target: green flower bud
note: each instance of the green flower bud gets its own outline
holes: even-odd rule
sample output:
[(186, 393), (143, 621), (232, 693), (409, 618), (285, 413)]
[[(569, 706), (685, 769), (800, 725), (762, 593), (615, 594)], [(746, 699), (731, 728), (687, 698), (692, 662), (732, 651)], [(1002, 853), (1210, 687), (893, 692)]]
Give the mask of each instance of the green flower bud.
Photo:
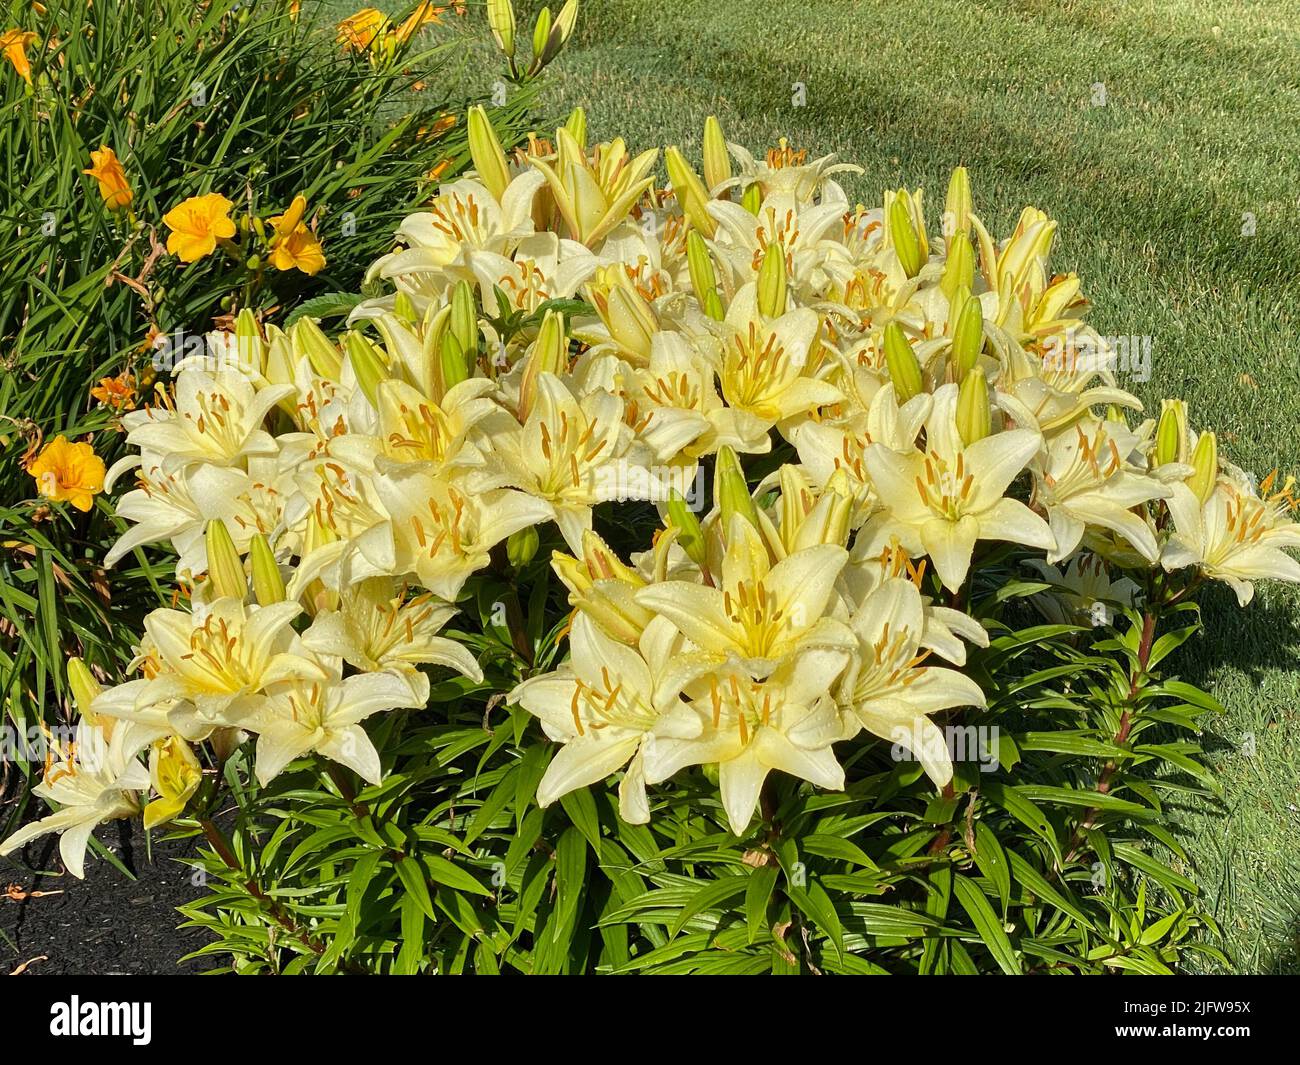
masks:
[(1172, 462), (1186, 462), (1186, 445), (1187, 427), (1185, 402), (1180, 400), (1165, 400), (1162, 404), (1162, 413), (1157, 425), (1155, 456), (1155, 464), (1159, 466)]
[(477, 308), (474, 292), (468, 281), (462, 279), (453, 287), (449, 328), (459, 343), (464, 353), (477, 355), (479, 334)]
[(711, 192), (721, 183), (730, 179), (732, 175), (732, 167), (723, 132), (717, 118), (711, 115), (705, 120), (703, 140), (703, 175), (706, 188)]
[(908, 208), (908, 197), (904, 191), (893, 196), (888, 213), (889, 232), (897, 257), (906, 277), (913, 278), (919, 273), (924, 263), (921, 245)]
[(984, 344), (982, 310), (980, 302), (976, 297), (968, 296), (957, 315), (952, 337), (951, 359), (954, 370), (954, 379), (959, 381), (963, 380), (968, 371), (976, 365)]
[(507, 541), (507, 556), (511, 565), (517, 569), (526, 565), (535, 557), (539, 544), (539, 535), (535, 526), (528, 526), (511, 534)]
[(899, 404), (904, 403), (924, 391), (924, 385), (921, 367), (903, 330), (897, 322), (892, 321), (885, 327), (883, 344), (886, 363)]
[[(506, 157), (482, 105), (470, 109), (468, 116), (468, 138), (470, 151), (475, 170), (491, 195), (500, 202), (509, 183), (509, 173)], [(513, 30), (513, 11), (511, 11), (511, 22)], [(509, 0), (505, 0), (506, 6), (509, 7)]]
[(81, 658), (73, 657), (68, 660), (66, 671), (67, 683), (77, 709), (83, 717), (89, 715), (91, 705), (96, 697), (101, 693), (102, 687), (94, 678)]
[(208, 522), (205, 532), (205, 542), (208, 566), (208, 577), (216, 597), (228, 597), (242, 600), (246, 597), (248, 589), (242, 560), (223, 520), (215, 519)]
[(759, 311), (768, 318), (779, 317), (785, 313), (787, 304), (787, 277), (785, 251), (781, 243), (772, 243), (767, 248), (758, 274), (757, 289), (757, 303)]
[(690, 509), (680, 494), (672, 490), (666, 508), (669, 525), (678, 531), (677, 542), (683, 549), (689, 558), (697, 564), (703, 566), (706, 558), (704, 537), (698, 518)]
[(532, 41), (532, 47), (534, 55), (540, 57), (544, 55), (547, 50), (547, 45), (551, 30), (552, 18), (549, 7), (543, 7), (539, 13), (535, 23)]
[(747, 186), (742, 196), (741, 206), (752, 215), (757, 216), (762, 205), (763, 199), (762, 188), (755, 182)]
[(951, 302), (955, 293), (960, 289), (970, 290), (973, 286), (975, 261), (973, 247), (969, 238), (963, 234), (956, 234), (950, 239), (947, 249), (947, 257), (939, 285)]
[(732, 516), (740, 515), (756, 529), (761, 529), (757, 512), (741, 466), (734, 450), (725, 445), (717, 452), (715, 470), (715, 489), (716, 501), (721, 513), (723, 532), (730, 528)]
[(948, 225), (952, 228), (945, 227), (945, 235), (952, 237), (957, 235), (968, 236), (970, 229), (970, 218), (973, 205), (968, 174), (965, 167), (959, 166), (953, 170), (948, 187), (945, 205), (945, 214)]
[(320, 328), (315, 321), (307, 317), (302, 317), (295, 322), (290, 333), (294, 354), (298, 357), (305, 355), (317, 375), (338, 382), (342, 362), (342, 358), (338, 349)]
[(345, 346), (349, 360), (358, 384), (366, 398), (373, 407), (378, 407), (377, 391), (378, 385), (389, 377), (388, 369), (383, 360), (377, 347), (356, 330), (351, 330), (346, 334)]
[(682, 211), (692, 225), (708, 237), (714, 236), (717, 223), (707, 211), (708, 193), (697, 175), (676, 146), (665, 149), (665, 164), (669, 179)]
[(572, 110), (564, 125), (579, 146), (585, 149), (587, 141), (587, 121), (585, 110), (579, 106)]
[(1191, 464), (1195, 470), (1186, 483), (1202, 504), (1208, 502), (1214, 490), (1218, 477), (1218, 458), (1216, 433), (1207, 431), (1200, 434), (1192, 455)]
[(511, 0), (487, 0), (487, 14), (489, 26), (498, 46), (507, 58), (513, 57), (515, 53), (516, 18)]
[(964, 377), (959, 388), (956, 418), (958, 433), (967, 447), (991, 433), (991, 416), (987, 381), (984, 369), (975, 366)]
[(693, 290), (702, 304), (706, 301), (709, 293), (716, 291), (716, 276), (711, 256), (703, 239), (697, 230), (692, 229), (688, 232), (686, 240), (689, 274)]
[(272, 550), (266, 537), (259, 532), (250, 542), (250, 557), (254, 595), (259, 605), (266, 606), (285, 601), (286, 596), (285, 584)]

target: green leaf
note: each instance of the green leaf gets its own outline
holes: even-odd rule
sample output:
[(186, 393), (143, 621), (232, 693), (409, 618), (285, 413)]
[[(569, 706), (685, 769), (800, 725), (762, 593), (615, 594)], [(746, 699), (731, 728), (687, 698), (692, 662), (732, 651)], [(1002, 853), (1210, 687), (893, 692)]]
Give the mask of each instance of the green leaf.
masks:
[(954, 876), (953, 886), (957, 899), (972, 921), (980, 937), (1003, 972), (1012, 975), (1019, 975), (1022, 971), (1014, 949), (1000, 921), (997, 917), (984, 894), (974, 882), (965, 876)]

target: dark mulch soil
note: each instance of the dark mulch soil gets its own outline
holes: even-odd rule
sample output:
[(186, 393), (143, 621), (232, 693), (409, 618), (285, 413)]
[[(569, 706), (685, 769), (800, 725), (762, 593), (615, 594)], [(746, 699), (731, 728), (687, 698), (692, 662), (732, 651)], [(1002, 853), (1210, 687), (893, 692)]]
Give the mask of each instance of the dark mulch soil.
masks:
[[(117, 821), (97, 829), (96, 835), (138, 879), (132, 881), (90, 849), (87, 853), (84, 881), (63, 873), (55, 836), (34, 840), (22, 853), (0, 859), (0, 890), (13, 883), (28, 896), (20, 901), (0, 894), (0, 976), (27, 962), (26, 975), (67, 975), (192, 974), (220, 967), (222, 959), (210, 957), (180, 963), (179, 958), (210, 941), (203, 929), (177, 929), (184, 918), (174, 907), (200, 898), (206, 889), (190, 883), (195, 873), (187, 861), (199, 844), (195, 839), (164, 843), (155, 838), (149, 853), (139, 822)], [(36, 897), (35, 892), (61, 892)]]

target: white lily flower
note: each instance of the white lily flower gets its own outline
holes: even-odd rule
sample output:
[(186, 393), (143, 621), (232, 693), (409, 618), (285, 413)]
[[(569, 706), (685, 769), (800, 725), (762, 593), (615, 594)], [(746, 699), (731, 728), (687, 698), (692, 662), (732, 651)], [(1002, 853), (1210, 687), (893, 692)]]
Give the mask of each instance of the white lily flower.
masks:
[(60, 833), (60, 855), (70, 875), (83, 880), (85, 852), (95, 827), (108, 821), (135, 816), (142, 808), (141, 793), (147, 793), (151, 783), (148, 769), (136, 756), (157, 737), (157, 732), (127, 723), (110, 729), (82, 722), (77, 730), (75, 740), (63, 745), (51, 736), (52, 752), (41, 781), (31, 791), (60, 809), (23, 827), (0, 843), (0, 856), (7, 856), (34, 839), (52, 832)]
[(775, 768), (829, 790), (842, 790), (845, 776), (831, 746), (843, 736), (845, 725), (832, 697), (828, 694), (850, 659), (848, 651), (814, 646), (786, 658), (778, 670), (759, 682), (742, 671), (730, 668), (693, 683), (687, 694), (693, 696), (690, 706), (701, 728), (697, 736), (659, 739), (643, 753), (647, 783), (658, 783), (689, 765), (718, 763), (720, 798), (733, 834), (744, 835), (752, 819), (766, 775)]
[(547, 737), (564, 745), (552, 760), (537, 789), (537, 802), (543, 808), (571, 791), (596, 782), (627, 766), (619, 789), (621, 818), (631, 824), (644, 824), (650, 819), (643, 758), (662, 739), (698, 737), (702, 727), (697, 717), (686, 711), (679, 690), (706, 667), (683, 671), (675, 660), (682, 641), (676, 630), (665, 618), (652, 619), (634, 649), (610, 638), (586, 614), (578, 614), (571, 629), (571, 663), (554, 672), (528, 679), (516, 687), (508, 697), (540, 720)]
[(874, 556), (895, 537), (912, 557), (928, 554), (946, 588), (958, 590), (966, 577), (977, 539), (1003, 540), (1049, 550), (1056, 544), (1048, 524), (1022, 503), (1003, 495), (1011, 483), (1042, 446), (1037, 432), (1022, 429), (997, 432), (964, 447), (956, 428), (957, 385), (945, 385), (934, 394), (934, 407), (926, 426), (926, 450), (902, 454), (880, 443), (869, 446), (864, 459), (883, 510), (863, 527), (861, 555)]
[(928, 625), (924, 600), (913, 581), (904, 578), (888, 578), (866, 597), (849, 622), (859, 642), (858, 653), (851, 659), (838, 693), (850, 725), (850, 736), (861, 728), (912, 751), (936, 785), (942, 787), (952, 779), (952, 764), (942, 731), (929, 719), (933, 713), (959, 706), (985, 706), (985, 696), (977, 684), (965, 675), (948, 668), (921, 665), (930, 652), (923, 649)]

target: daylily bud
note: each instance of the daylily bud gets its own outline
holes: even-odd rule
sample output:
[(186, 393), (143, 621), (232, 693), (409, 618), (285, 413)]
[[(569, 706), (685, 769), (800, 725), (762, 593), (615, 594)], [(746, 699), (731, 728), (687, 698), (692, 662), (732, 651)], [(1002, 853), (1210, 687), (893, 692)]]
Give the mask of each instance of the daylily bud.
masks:
[(959, 387), (956, 420), (959, 435), (967, 447), (991, 433), (991, 417), (987, 381), (984, 370), (976, 366), (966, 374)]
[(380, 382), (388, 379), (390, 375), (377, 347), (356, 330), (350, 330), (345, 337), (345, 346), (349, 361), (360, 388), (371, 405), (378, 408), (377, 389)]
[(75, 706), (83, 717), (91, 716), (90, 708), (95, 698), (101, 694), (102, 688), (92, 675), (81, 658), (74, 657), (68, 660), (66, 671), (68, 686), (71, 692)]
[(205, 532), (208, 577), (216, 597), (245, 599), (248, 589), (242, 560), (223, 520), (215, 519), (208, 522)]
[(267, 538), (259, 532), (250, 541), (250, 556), (254, 596), (259, 605), (266, 606), (285, 601), (286, 591), (284, 581)]
[(925, 264), (919, 238), (913, 224), (905, 193), (900, 192), (892, 197), (888, 213), (889, 232), (895, 252), (906, 277), (914, 278)]
[[(500, 202), (509, 183), (509, 172), (505, 155), (482, 105), (470, 109), (468, 116), (468, 138), (471, 157), (479, 177), (491, 195)], [(513, 32), (513, 11), (511, 11), (511, 24)], [(508, 8), (509, 0), (503, 0)]]
[(511, 534), (507, 541), (507, 556), (511, 565), (516, 568), (520, 568), (528, 564), (535, 557), (539, 544), (539, 535), (535, 526), (528, 526)]
[(701, 566), (705, 564), (706, 553), (703, 532), (697, 517), (690, 509), (681, 495), (673, 489), (666, 507), (669, 524), (678, 531), (677, 542), (692, 561)]
[(954, 237), (958, 234), (965, 236), (969, 233), (972, 202), (968, 173), (965, 167), (959, 166), (953, 170), (948, 187), (945, 205), (945, 216), (952, 230), (944, 232), (946, 236)]
[(533, 54), (538, 57), (543, 57), (547, 50), (547, 45), (551, 30), (552, 18), (549, 7), (543, 7), (539, 13), (534, 28), (532, 42)]
[(757, 216), (763, 201), (762, 188), (755, 182), (747, 186), (741, 200), (741, 206), (752, 215)]
[(706, 244), (697, 230), (692, 229), (688, 232), (686, 240), (689, 275), (694, 292), (702, 304), (706, 301), (708, 294), (716, 291), (716, 276), (712, 260)]
[(1195, 471), (1188, 479), (1187, 484), (1203, 505), (1208, 502), (1214, 490), (1218, 476), (1217, 438), (1215, 432), (1206, 432), (1200, 433), (1190, 461)]
[(319, 376), (334, 381), (338, 381), (342, 363), (341, 353), (311, 317), (301, 317), (293, 324), (291, 334), (295, 355), (306, 355), (313, 369)]
[(721, 183), (730, 179), (732, 175), (731, 163), (724, 136), (720, 124), (715, 116), (710, 115), (705, 121), (703, 140), (703, 174), (705, 184), (710, 193)]
[(1155, 456), (1155, 465), (1160, 466), (1172, 462), (1181, 462), (1186, 460), (1186, 403), (1180, 400), (1165, 400), (1162, 405), (1163, 409), (1157, 426)]
[(904, 332), (897, 322), (891, 322), (885, 326), (883, 344), (886, 363), (899, 403), (904, 403), (925, 390), (921, 367)]
[(472, 287), (463, 279), (454, 286), (452, 293), (449, 329), (456, 338), (464, 353), (477, 355), (478, 345), (478, 324), (477, 307)]
[(677, 147), (673, 146), (666, 149), (664, 158), (669, 180), (683, 212), (692, 225), (708, 237), (714, 236), (717, 223), (707, 211), (708, 193), (698, 176), (687, 162)]
[(954, 369), (954, 379), (961, 381), (972, 367), (976, 365), (984, 344), (982, 310), (980, 302), (977, 298), (968, 296), (958, 312), (952, 335), (951, 359)]
[(787, 304), (787, 277), (785, 251), (783, 245), (777, 242), (769, 245), (766, 249), (758, 275), (757, 286), (757, 302), (760, 313), (770, 318), (779, 317), (785, 313)]
[(752, 524), (754, 528), (761, 531), (758, 514), (742, 469), (735, 452), (730, 446), (725, 445), (717, 451), (715, 470), (715, 495), (721, 514), (723, 530), (730, 528), (732, 517), (739, 514)]
[(587, 121), (585, 110), (579, 106), (573, 109), (565, 122), (564, 126), (579, 146), (585, 149), (587, 138)]
[(487, 0), (487, 14), (489, 26), (498, 46), (506, 57), (513, 57), (515, 53), (516, 18), (511, 0)]
[(943, 292), (952, 301), (956, 291), (961, 288), (970, 291), (974, 280), (974, 249), (968, 236), (958, 233), (948, 241), (947, 255), (940, 283)]

